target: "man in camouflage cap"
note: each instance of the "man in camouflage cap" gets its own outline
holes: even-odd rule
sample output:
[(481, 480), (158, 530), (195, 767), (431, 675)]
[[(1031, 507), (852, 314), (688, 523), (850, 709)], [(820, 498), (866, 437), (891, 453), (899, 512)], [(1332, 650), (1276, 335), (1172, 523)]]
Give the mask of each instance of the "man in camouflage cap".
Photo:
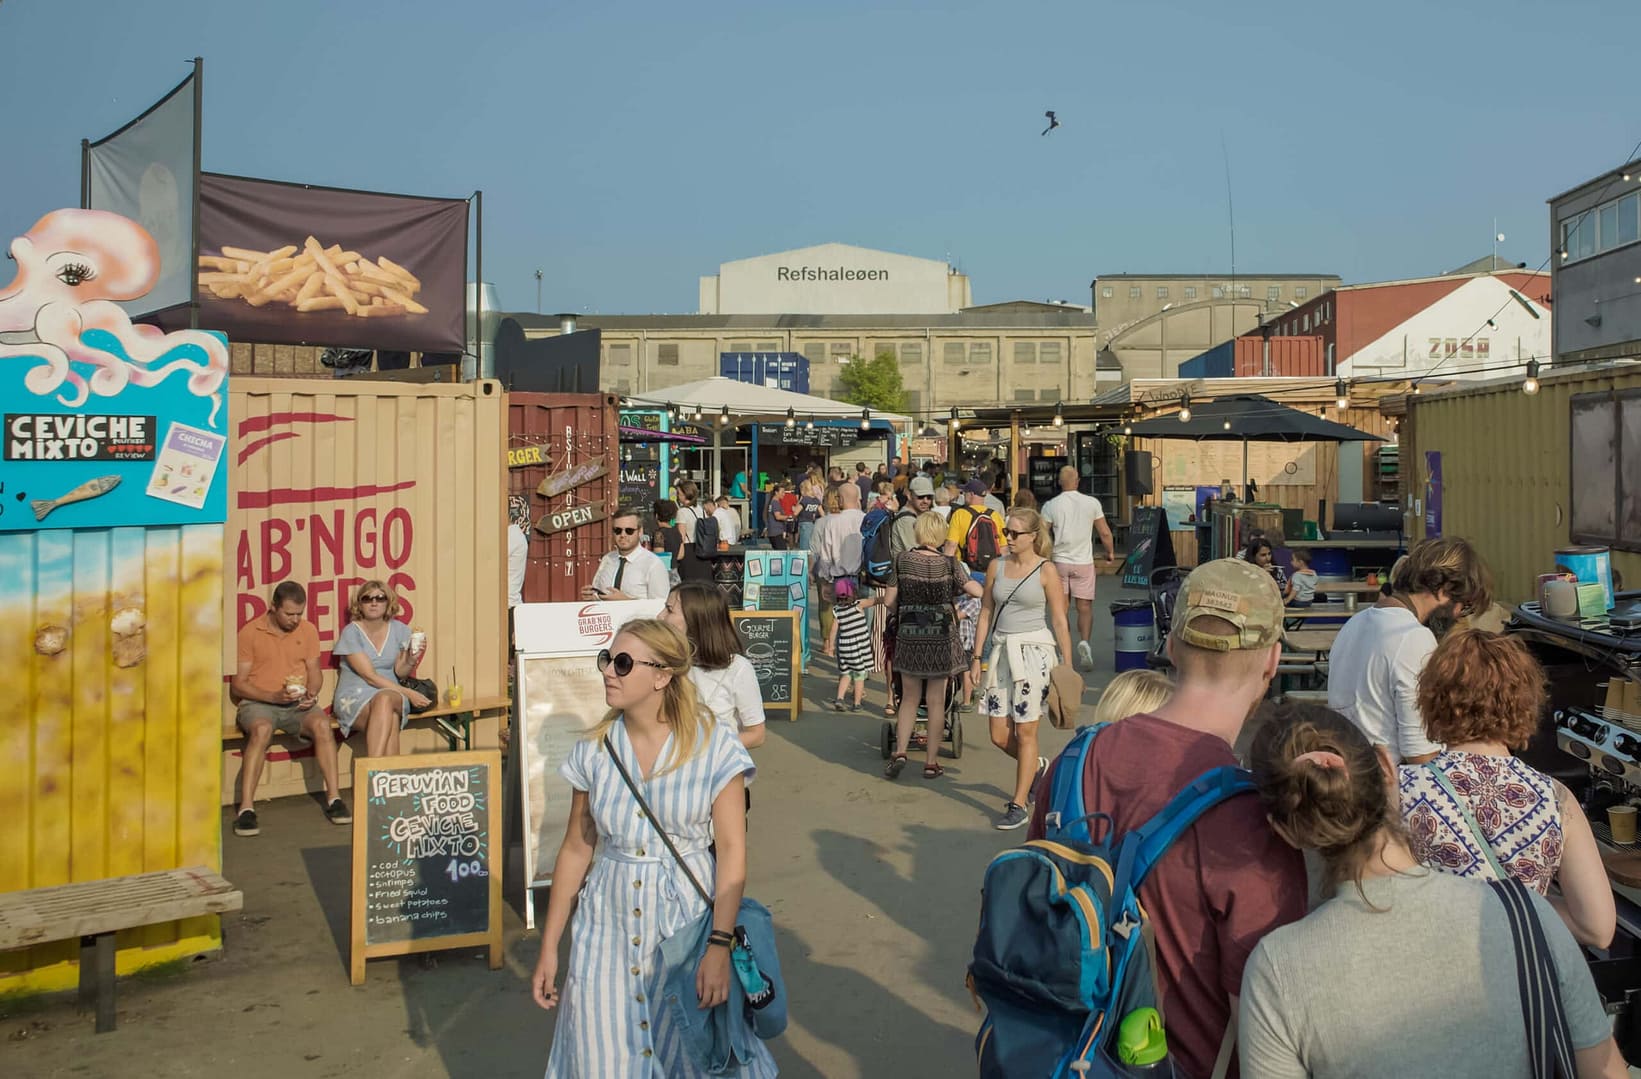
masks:
[[(1085, 755), (1083, 773), (1084, 812), (1109, 814), (1115, 836), (1131, 832), (1155, 816), (1176, 794), (1209, 769), (1238, 763), (1232, 749), (1246, 720), (1262, 700), (1279, 660), (1283, 602), (1271, 575), (1246, 562), (1226, 558), (1201, 565), (1189, 575), (1178, 594), (1167, 650), (1177, 672), (1174, 697), (1152, 713), (1126, 717), (1100, 732)], [(1264, 933), (1304, 916), (1308, 891), (1301, 855), (1271, 832), (1259, 799), (1245, 795), (1229, 799), (1201, 816), (1163, 855), (1139, 889), (1140, 902), (1152, 913), (1157, 984), (1168, 1023), (1169, 1050), (1185, 1074), (1210, 1075), (1225, 1037), (1247, 956)], [(1058, 759), (1043, 780), (1028, 838), (1044, 837)]]

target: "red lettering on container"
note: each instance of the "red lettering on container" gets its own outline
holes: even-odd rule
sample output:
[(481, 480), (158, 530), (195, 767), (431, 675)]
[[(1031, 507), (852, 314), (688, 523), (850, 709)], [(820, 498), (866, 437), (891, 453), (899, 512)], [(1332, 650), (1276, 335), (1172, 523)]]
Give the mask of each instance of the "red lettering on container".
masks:
[(261, 580), (265, 583), (284, 579), (291, 572), (291, 560), (287, 546), (293, 531), (288, 523), (278, 519), (269, 519), (260, 522), (261, 554)]
[(377, 533), (375, 528), (376, 512), (374, 508), (366, 508), (359, 511), (356, 516), (353, 531), (355, 557), (360, 568), (370, 568), (375, 566), (378, 558)]
[[(398, 569), (408, 561), (413, 541), (413, 526), (412, 519), (408, 511), (400, 506), (388, 511), (383, 523), (382, 536), (383, 555), (388, 566), (393, 569)], [(395, 554), (395, 534), (397, 530), (399, 543)], [(395, 529), (396, 522), (400, 528)]]
[(346, 534), (344, 509), (336, 508), (328, 528), (324, 517), (317, 513), (310, 515), (309, 526), (311, 538), (310, 567), (313, 572), (325, 572), (324, 554), (329, 551), (333, 568), (328, 572), (341, 574), (343, 567), (344, 539)]

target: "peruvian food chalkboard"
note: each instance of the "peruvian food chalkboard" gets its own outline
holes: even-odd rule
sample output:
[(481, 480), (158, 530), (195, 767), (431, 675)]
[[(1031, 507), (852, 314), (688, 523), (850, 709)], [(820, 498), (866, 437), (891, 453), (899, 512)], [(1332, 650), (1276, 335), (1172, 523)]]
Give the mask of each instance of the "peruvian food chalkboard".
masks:
[(501, 967), (501, 871), (505, 855), (500, 849), (501, 763), (495, 750), (355, 759), (350, 974), (353, 985), (363, 984), (366, 958), (487, 944), (492, 970)]
[(745, 653), (755, 672), (766, 711), (778, 709), (787, 711), (789, 719), (795, 720), (802, 707), (801, 665), (799, 659), (801, 636), (799, 611), (732, 611), (731, 616)]

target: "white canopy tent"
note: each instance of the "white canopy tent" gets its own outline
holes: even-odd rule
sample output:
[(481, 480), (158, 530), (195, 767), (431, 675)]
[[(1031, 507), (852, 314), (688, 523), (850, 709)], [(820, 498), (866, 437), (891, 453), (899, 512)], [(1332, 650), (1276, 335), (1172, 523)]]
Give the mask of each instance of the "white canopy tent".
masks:
[[(700, 424), (713, 430), (712, 447), (714, 456), (713, 485), (721, 488), (723, 444), (724, 433), (746, 424), (784, 423), (790, 417), (800, 424), (812, 419), (860, 419), (863, 406), (835, 400), (716, 376), (711, 378), (664, 388), (639, 395), (630, 395), (624, 400), (636, 407), (699, 411), (702, 417)], [(911, 417), (902, 414), (872, 411), (870, 419), (896, 423), (910, 423)]]

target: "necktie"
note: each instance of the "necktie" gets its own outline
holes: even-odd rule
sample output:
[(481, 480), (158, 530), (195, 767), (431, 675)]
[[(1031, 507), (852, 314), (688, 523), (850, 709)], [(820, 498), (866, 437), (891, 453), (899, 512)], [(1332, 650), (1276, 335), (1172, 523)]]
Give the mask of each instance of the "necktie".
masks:
[(621, 556), (618, 561), (618, 568), (612, 586), (612, 590), (620, 590), (625, 570), (627, 567), (627, 560), (625, 556)]

